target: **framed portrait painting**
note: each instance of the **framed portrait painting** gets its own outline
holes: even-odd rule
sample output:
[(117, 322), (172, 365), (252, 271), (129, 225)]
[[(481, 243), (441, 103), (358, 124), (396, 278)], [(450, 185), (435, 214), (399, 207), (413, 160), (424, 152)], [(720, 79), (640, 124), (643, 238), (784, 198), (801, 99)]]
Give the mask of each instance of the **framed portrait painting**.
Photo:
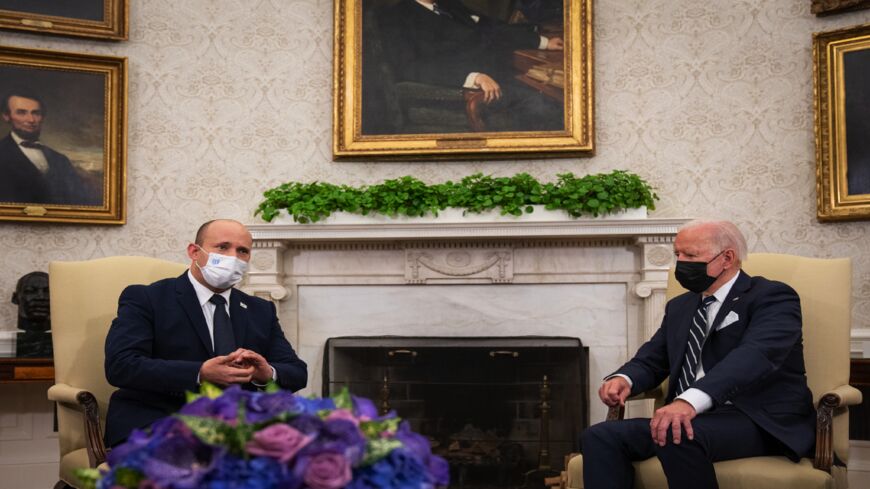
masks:
[(404, 160), (574, 156), (594, 153), (592, 14), (592, 0), (354, 0), (336, 0), (335, 5), (333, 152), (334, 159), (397, 159)]
[(870, 8), (870, 0), (811, 0), (811, 12), (818, 16), (824, 16), (839, 13)]
[(127, 63), (125, 58), (8, 47), (0, 47), (0, 175), (0, 220), (58, 222), (98, 224), (121, 224), (125, 223), (126, 113)]
[(28, 0), (0, 0), (0, 28), (13, 30), (110, 40), (126, 40), (128, 36), (128, 22), (129, 0), (42, 0), (38, 1)]
[(817, 216), (820, 221), (870, 219), (870, 129), (870, 25), (814, 34), (814, 63), (817, 176)]

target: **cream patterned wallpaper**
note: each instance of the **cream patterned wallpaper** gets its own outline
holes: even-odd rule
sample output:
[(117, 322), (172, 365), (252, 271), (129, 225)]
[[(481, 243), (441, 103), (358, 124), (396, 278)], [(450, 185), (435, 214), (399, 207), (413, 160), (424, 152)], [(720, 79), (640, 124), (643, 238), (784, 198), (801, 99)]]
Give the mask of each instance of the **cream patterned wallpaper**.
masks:
[(811, 33), (870, 22), (870, 10), (817, 19), (809, 13), (810, 0), (601, 0), (595, 2), (597, 156), (585, 159), (411, 163), (336, 163), (331, 161), (331, 75), (333, 2), (324, 0), (133, 0), (130, 41), (118, 44), (3, 32), (0, 44), (124, 56), (130, 59), (128, 189), (128, 222), (124, 227), (0, 224), (0, 329), (14, 329), (16, 309), (10, 302), (16, 278), (30, 270), (46, 270), (50, 260), (79, 260), (119, 254), (141, 254), (182, 261), (185, 245), (200, 222), (220, 215), (250, 222), (262, 190), (291, 179), (362, 184), (409, 173), (431, 182), (480, 171), (503, 176), (524, 170), (546, 180), (566, 170), (581, 174), (619, 168), (633, 170), (655, 184), (662, 199), (653, 217), (727, 217), (737, 222), (748, 236), (751, 251), (785, 252), (818, 257), (849, 256), (854, 259), (854, 327), (870, 328), (870, 222), (819, 224), (815, 216)]

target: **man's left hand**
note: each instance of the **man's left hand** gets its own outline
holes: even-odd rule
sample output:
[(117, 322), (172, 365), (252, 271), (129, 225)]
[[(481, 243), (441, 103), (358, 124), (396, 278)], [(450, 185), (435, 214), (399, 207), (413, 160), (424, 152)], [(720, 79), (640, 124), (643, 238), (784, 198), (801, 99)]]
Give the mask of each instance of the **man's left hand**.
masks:
[(694, 438), (694, 434), (691, 421), (696, 415), (695, 408), (689, 403), (680, 399), (678, 399), (670, 404), (656, 410), (650, 424), (651, 433), (653, 441), (660, 446), (664, 446), (667, 441), (667, 432), (669, 427), (672, 431), (674, 444), (678, 444), (682, 441), (683, 430), (690, 441)]
[(264, 357), (253, 351), (245, 349), (240, 349), (233, 353), (237, 355), (237, 360), (240, 364), (254, 368), (254, 372), (252, 376), (252, 380), (260, 384), (264, 384), (271, 380), (273, 372), (272, 368)]

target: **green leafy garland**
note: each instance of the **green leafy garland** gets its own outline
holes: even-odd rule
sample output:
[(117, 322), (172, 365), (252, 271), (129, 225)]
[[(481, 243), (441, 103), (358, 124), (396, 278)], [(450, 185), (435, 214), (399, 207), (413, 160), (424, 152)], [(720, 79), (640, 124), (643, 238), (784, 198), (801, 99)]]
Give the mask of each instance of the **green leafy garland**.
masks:
[(428, 214), (436, 215), (447, 207), (462, 208), (467, 212), (478, 213), (499, 207), (502, 215), (519, 215), (533, 212), (533, 205), (542, 205), (549, 210), (562, 209), (574, 218), (586, 215), (595, 216), (621, 210), (645, 206), (651, 210), (655, 209), (654, 201), (659, 199), (648, 183), (635, 174), (619, 170), (606, 174), (596, 174), (576, 177), (571, 173), (559, 174), (556, 183), (541, 183), (527, 173), (520, 173), (510, 177), (495, 177), (478, 173), (469, 176), (456, 183), (450, 181), (430, 186), (410, 175), (359, 188), (320, 182), (307, 183), (289, 182), (264, 192), (265, 200), (260, 203), (255, 213), (270, 223), (283, 209), (298, 223), (311, 223), (319, 221), (338, 211), (367, 215), (375, 213), (394, 217), (399, 215), (418, 217)]

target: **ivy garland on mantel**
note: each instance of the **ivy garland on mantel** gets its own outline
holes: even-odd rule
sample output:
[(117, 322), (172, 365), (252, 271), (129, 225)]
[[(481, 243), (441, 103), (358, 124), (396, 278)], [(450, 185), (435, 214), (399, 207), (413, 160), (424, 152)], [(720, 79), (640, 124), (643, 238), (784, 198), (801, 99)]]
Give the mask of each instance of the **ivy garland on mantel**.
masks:
[(292, 216), (295, 222), (304, 223), (318, 222), (333, 213), (341, 211), (363, 215), (378, 214), (394, 217), (398, 216), (421, 217), (429, 214), (437, 216), (438, 212), (449, 207), (465, 209), (465, 212), (478, 213), (499, 208), (502, 215), (519, 215), (533, 212), (535, 205), (541, 205), (550, 210), (563, 210), (572, 217), (593, 216), (646, 206), (650, 210), (655, 209), (654, 201), (659, 199), (650, 185), (636, 174), (620, 170), (577, 177), (571, 173), (559, 174), (556, 182), (542, 183), (527, 173), (520, 173), (510, 177), (495, 177), (478, 173), (468, 176), (457, 182), (450, 181), (429, 185), (411, 176), (388, 180), (375, 185), (359, 187), (318, 182), (309, 183), (289, 182), (264, 192), (265, 200), (260, 203), (255, 213), (269, 223), (283, 211)]

